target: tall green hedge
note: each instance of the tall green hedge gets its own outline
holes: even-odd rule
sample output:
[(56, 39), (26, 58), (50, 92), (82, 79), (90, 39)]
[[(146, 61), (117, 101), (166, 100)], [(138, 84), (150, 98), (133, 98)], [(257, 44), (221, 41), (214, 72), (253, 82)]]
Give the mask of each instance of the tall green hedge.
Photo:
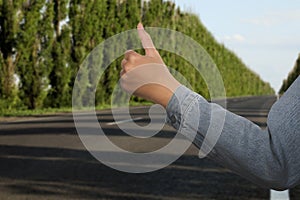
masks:
[[(211, 56), (217, 65), (223, 77), (227, 94), (229, 96), (257, 95), (274, 94), (273, 90), (268, 83), (262, 81), (259, 76), (247, 68), (243, 62), (231, 51), (222, 44), (218, 43), (196, 15), (183, 12), (170, 1), (154, 0), (148, 2), (141, 8), (141, 0), (37, 0), (33, 1), (13, 0), (0, 0), (0, 108), (5, 109), (30, 109), (55, 107), (55, 108), (71, 106), (71, 100), (72, 90), (76, 74), (81, 64), (89, 52), (104, 40), (120, 32), (135, 28), (141, 17), (145, 26), (160, 27), (176, 30), (184, 33), (200, 43)], [(208, 98), (209, 95), (204, 81), (187, 62), (180, 58), (167, 52), (160, 51), (167, 65), (174, 68), (183, 74), (197, 92)], [(96, 91), (96, 104), (102, 104), (109, 103), (112, 91), (119, 77), (121, 57), (116, 62), (112, 63), (99, 82), (101, 88)], [(86, 76), (87, 81), (95, 76), (97, 72), (90, 71)], [(133, 99), (137, 102), (142, 100), (138, 98)]]
[(300, 74), (300, 53), (296, 61), (294, 68), (292, 70), (288, 75), (287, 79), (284, 80), (281, 87), (279, 91), (279, 94), (283, 94), (290, 86), (298, 77)]

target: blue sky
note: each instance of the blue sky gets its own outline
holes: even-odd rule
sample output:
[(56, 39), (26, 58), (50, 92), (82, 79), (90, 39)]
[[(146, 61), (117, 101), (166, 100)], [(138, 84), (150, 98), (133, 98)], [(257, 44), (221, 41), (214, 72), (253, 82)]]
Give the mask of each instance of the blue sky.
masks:
[(232, 50), (244, 61), (247, 66), (258, 74), (264, 80), (270, 83), (277, 92), (282, 84), (282, 80), (286, 77), (293, 67), (300, 51), (300, 0), (264, 0), (258, 1), (218, 0), (173, 0), (182, 10), (192, 12), (199, 15), (202, 22), (214, 36), (217, 40), (225, 44), (225, 46)]

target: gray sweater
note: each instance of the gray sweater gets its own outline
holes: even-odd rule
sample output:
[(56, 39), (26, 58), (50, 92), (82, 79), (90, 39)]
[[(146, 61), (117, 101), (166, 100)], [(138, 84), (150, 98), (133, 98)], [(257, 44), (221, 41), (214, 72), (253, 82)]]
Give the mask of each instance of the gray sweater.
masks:
[[(257, 125), (246, 119), (230, 112), (215, 104), (207, 102), (204, 98), (184, 86), (180, 86), (171, 99), (167, 107), (168, 122), (181, 133), (191, 140), (200, 150), (204, 147), (209, 150), (208, 155), (209, 158), (230, 169), (234, 172), (263, 187), (281, 190), (294, 187), (300, 183), (300, 76), (297, 79), (284, 95), (272, 106), (268, 116), (267, 129), (263, 130)], [(208, 129), (212, 120), (211, 117), (212, 113), (222, 116), (219, 120), (223, 127), (215, 123), (208, 133)], [(210, 137), (207, 136), (219, 130), (220, 134)], [(224, 118), (224, 124), (221, 122)]]

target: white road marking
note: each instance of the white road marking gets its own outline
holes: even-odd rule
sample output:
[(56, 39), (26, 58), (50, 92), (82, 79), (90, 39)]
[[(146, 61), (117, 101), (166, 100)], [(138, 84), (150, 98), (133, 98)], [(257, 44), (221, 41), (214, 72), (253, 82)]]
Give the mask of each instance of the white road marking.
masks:
[(270, 192), (270, 200), (289, 200), (289, 190), (282, 191), (278, 191), (272, 190)]
[(138, 117), (136, 118), (130, 119), (117, 121), (113, 122), (106, 123), (106, 125), (110, 126), (115, 125), (126, 123), (136, 121), (144, 119), (142, 117)]

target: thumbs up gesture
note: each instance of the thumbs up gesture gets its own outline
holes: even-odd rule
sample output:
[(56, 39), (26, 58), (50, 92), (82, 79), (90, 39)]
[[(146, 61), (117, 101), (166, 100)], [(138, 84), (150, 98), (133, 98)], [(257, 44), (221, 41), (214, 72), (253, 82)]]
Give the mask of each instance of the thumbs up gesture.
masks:
[(125, 91), (129, 93), (143, 98), (159, 104), (166, 107), (173, 94), (180, 84), (170, 73), (163, 60), (156, 49), (149, 34), (145, 31), (143, 26), (140, 22), (137, 27), (138, 34), (141, 41), (142, 45), (145, 50), (145, 55), (141, 55), (136, 52), (132, 50), (126, 51), (124, 58), (121, 63), (122, 69), (120, 74), (121, 76), (121, 86)]

